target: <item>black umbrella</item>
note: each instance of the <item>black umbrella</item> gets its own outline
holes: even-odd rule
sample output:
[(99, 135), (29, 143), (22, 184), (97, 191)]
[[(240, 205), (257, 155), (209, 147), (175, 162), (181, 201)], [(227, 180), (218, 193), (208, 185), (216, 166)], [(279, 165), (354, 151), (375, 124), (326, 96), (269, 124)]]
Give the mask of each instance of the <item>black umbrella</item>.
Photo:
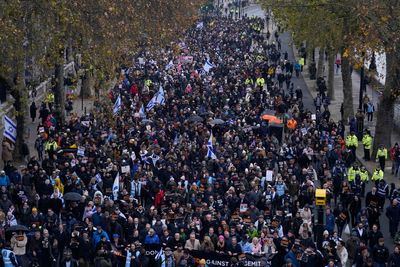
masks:
[(64, 200), (69, 201), (80, 201), (81, 199), (81, 195), (79, 193), (73, 192), (70, 192), (66, 193), (63, 197)]
[(191, 122), (202, 122), (204, 119), (201, 117), (197, 115), (194, 115), (190, 116), (188, 120)]
[(270, 115), (275, 115), (276, 113), (276, 111), (274, 110), (269, 109), (265, 109), (262, 113), (261, 115), (267, 115), (265, 114)]
[(26, 232), (30, 230), (25, 226), (23, 225), (13, 225), (15, 226), (11, 226), (5, 230), (8, 232), (17, 232), (22, 231)]

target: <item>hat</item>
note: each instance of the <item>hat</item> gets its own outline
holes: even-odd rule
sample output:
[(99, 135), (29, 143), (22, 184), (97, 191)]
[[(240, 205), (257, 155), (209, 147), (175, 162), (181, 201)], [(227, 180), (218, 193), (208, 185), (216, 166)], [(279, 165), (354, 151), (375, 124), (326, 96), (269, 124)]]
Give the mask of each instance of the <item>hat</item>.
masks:
[(113, 234), (113, 238), (119, 238), (120, 237), (119, 234)]
[(329, 233), (326, 229), (323, 233), (323, 235), (329, 235)]
[(222, 235), (221, 234), (218, 238), (221, 240), (224, 240), (224, 236)]

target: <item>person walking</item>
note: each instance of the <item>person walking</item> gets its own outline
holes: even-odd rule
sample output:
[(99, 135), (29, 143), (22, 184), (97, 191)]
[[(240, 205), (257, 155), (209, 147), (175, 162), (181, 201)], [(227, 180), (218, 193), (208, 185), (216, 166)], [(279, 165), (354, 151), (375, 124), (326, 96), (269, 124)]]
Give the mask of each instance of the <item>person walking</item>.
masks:
[(2, 157), (4, 164), (5, 167), (6, 163), (13, 160), (13, 152), (15, 148), (14, 144), (9, 141), (7, 140), (9, 139), (4, 138), (2, 144)]
[(37, 107), (34, 101), (33, 101), (30, 106), (30, 116), (32, 120), (32, 124), (35, 120), (37, 115)]
[(375, 110), (374, 104), (369, 100), (367, 104), (366, 112), (367, 114), (367, 120), (368, 122), (373, 120), (373, 114)]
[(392, 238), (395, 236), (398, 230), (398, 226), (400, 221), (400, 207), (397, 199), (393, 199), (391, 205), (388, 206), (386, 210), (386, 215), (389, 220), (389, 231)]
[(369, 161), (370, 159), (370, 152), (372, 145), (372, 136), (371, 136), (369, 131), (367, 129), (362, 139), (362, 143), (364, 147), (364, 159), (365, 161)]
[(379, 160), (380, 167), (383, 172), (385, 169), (385, 162), (388, 157), (388, 153), (386, 148), (381, 144), (379, 148), (378, 149), (376, 157), (377, 159), (377, 163)]

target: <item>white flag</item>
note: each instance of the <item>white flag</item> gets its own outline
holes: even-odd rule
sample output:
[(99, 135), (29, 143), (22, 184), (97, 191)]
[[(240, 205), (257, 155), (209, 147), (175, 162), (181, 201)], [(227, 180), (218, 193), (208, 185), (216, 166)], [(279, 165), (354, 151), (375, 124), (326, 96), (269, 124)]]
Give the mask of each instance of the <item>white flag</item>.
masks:
[(118, 194), (120, 185), (119, 186), (120, 180), (120, 176), (119, 172), (118, 172), (114, 181), (113, 186), (113, 190), (112, 188), (114, 200), (116, 200), (118, 198)]
[(7, 116), (5, 114), (4, 119), (4, 136), (14, 143), (16, 142), (17, 134), (17, 127), (15, 123)]

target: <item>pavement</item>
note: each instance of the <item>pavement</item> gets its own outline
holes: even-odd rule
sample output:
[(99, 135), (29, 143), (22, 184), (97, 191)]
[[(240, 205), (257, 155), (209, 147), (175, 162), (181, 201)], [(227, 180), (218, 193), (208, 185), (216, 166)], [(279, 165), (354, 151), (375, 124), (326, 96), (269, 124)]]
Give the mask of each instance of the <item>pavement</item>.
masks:
[[(316, 111), (313, 100), (317, 94), (316, 80), (310, 80), (307, 65), (299, 77), (292, 76), (292, 81), (294, 84), (294, 88), (300, 87), (303, 91), (303, 101), (304, 107), (312, 112)], [(329, 107), (331, 113), (331, 117), (336, 121), (341, 120), (340, 108), (343, 101), (343, 84), (340, 69), (334, 76), (334, 97)], [(288, 59), (293, 62), (299, 59), (297, 50), (292, 41), (290, 33), (287, 32), (280, 34), (282, 46), (281, 52), (288, 52)], [(380, 217), (381, 230), (385, 239), (386, 244), (391, 252), (394, 248), (394, 244), (390, 235), (388, 226), (389, 222), (383, 211), (383, 213)], [(353, 71), (352, 75), (353, 95), (353, 99), (354, 111), (357, 111), (359, 102), (360, 76), (357, 72)], [(363, 145), (360, 143), (356, 152), (358, 161), (366, 167), (371, 174), (378, 165), (375, 161), (363, 161)], [(385, 180), (388, 184), (395, 183), (396, 187), (400, 187), (400, 180), (391, 174), (391, 168), (392, 162), (388, 160), (385, 167)], [(368, 84), (366, 92), (369, 97), (377, 110), (379, 98), (379, 88)], [(257, 16), (265, 18), (265, 14), (259, 5), (253, 4), (245, 8), (244, 12), (249, 16)], [(365, 121), (365, 127), (371, 131), (372, 136), (374, 137), (376, 121), (375, 113), (372, 123)], [(392, 136), (392, 143), (400, 141), (400, 135), (398, 131), (393, 131)], [(273, 23), (269, 23), (268, 28), (272, 36), (277, 29)], [(323, 76), (328, 77), (328, 62), (324, 59), (324, 68)], [(366, 193), (371, 190), (373, 184), (371, 181), (366, 187)], [(318, 62), (318, 50), (315, 53), (315, 62)], [(389, 200), (386, 200), (385, 207), (389, 205)], [(363, 200), (363, 206), (365, 205)]]

